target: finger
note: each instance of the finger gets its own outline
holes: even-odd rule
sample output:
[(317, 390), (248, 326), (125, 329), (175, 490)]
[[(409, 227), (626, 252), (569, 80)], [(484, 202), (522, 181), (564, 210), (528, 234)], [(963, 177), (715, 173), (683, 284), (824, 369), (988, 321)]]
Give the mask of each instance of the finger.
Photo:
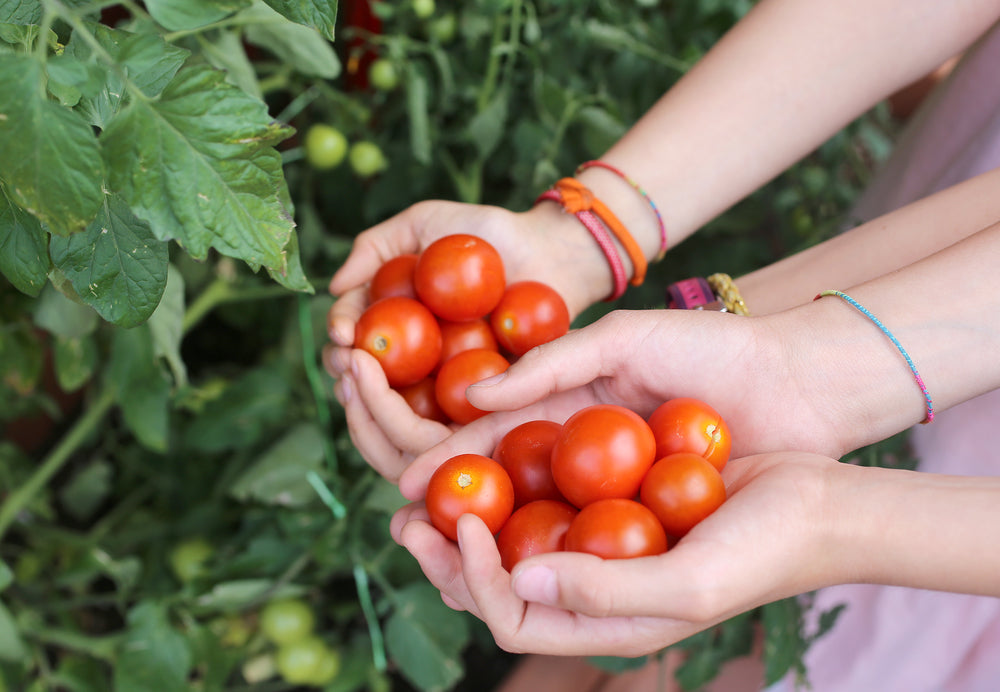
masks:
[(355, 325), (368, 304), (368, 287), (364, 285), (344, 292), (331, 306), (327, 316), (327, 329), (330, 340), (339, 346), (348, 347), (353, 345), (355, 334)]
[(389, 439), (374, 420), (365, 404), (357, 393), (357, 382), (353, 375), (347, 374), (340, 379), (337, 386), (338, 398), (343, 404), (349, 436), (354, 446), (361, 455), (378, 473), (391, 482), (396, 483), (403, 472), (412, 460), (412, 456), (404, 453)]
[(397, 510), (393, 515), (390, 521), (390, 534), (395, 542), (401, 544), (401, 535), (403, 527), (411, 521), (420, 521), (429, 522), (429, 516), (423, 502), (416, 502), (405, 505)]
[(350, 289), (356, 288), (369, 281), (380, 266), (388, 260), (401, 254), (416, 252), (420, 248), (415, 230), (424, 214), (420, 205), (415, 205), (364, 231), (356, 236), (349, 256), (332, 277), (329, 286), (330, 294), (339, 295)]
[(335, 379), (339, 378), (349, 371), (351, 359), (350, 353), (351, 349), (338, 346), (330, 342), (323, 345), (321, 356), (323, 366), (329, 375)]
[(413, 520), (404, 525), (400, 533), (400, 542), (416, 559), (428, 581), (451, 599), (460, 607), (479, 617), (474, 600), (470, 597), (466, 588), (462, 571), (462, 561), (458, 546), (425, 521)]

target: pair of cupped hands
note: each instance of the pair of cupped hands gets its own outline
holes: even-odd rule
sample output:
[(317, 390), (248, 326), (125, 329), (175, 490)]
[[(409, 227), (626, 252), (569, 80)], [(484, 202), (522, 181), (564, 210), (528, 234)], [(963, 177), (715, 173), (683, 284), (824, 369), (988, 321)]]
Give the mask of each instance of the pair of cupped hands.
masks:
[[(503, 256), (508, 282), (530, 278), (548, 283), (562, 294), (574, 316), (596, 300), (577, 253), (564, 236), (541, 226), (533, 212), (516, 213), (493, 207), (444, 202), (422, 202), (359, 235), (347, 260), (331, 279), (330, 290), (337, 297), (328, 319), (330, 341), (323, 353), (324, 366), (337, 381), (335, 392), (344, 409), (352, 441), (365, 459), (413, 502), (399, 510), (391, 521), (392, 537), (412, 554), (450, 607), (469, 611), (487, 624), (500, 647), (509, 651), (567, 655), (639, 655), (652, 652), (761, 604), (837, 582), (835, 559), (822, 537), (829, 489), (842, 471), (834, 458), (847, 451), (836, 434), (836, 421), (821, 412), (821, 403), (805, 399), (789, 353), (795, 337), (781, 320), (682, 310), (617, 311), (523, 355), (505, 373), (470, 387), (467, 396), (472, 404), (491, 413), (461, 428), (418, 417), (387, 382), (375, 358), (352, 347), (355, 323), (368, 303), (368, 283), (379, 266), (398, 254), (418, 252), (437, 238), (454, 233), (473, 233), (489, 241)], [(645, 417), (664, 400), (682, 396), (709, 401), (729, 424), (733, 440), (732, 458), (723, 471), (728, 497), (724, 505), (661, 556), (606, 561), (591, 555), (565, 552), (535, 556), (519, 563), (510, 574), (503, 569), (494, 539), (484, 523), (472, 514), (461, 517), (456, 545), (431, 526), (422, 501), (431, 473), (452, 455), (469, 452), (490, 455), (499, 439), (517, 424), (537, 418), (561, 422), (580, 409), (597, 402), (622, 405)]]

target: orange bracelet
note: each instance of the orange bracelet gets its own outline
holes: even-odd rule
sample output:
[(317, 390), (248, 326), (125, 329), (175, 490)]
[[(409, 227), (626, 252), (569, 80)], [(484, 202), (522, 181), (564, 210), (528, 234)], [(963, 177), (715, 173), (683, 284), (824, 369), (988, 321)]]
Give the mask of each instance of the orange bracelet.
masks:
[(554, 186), (561, 196), (563, 206), (569, 213), (592, 211), (599, 217), (621, 243), (633, 265), (634, 274), (629, 283), (634, 286), (641, 285), (645, 279), (648, 263), (642, 250), (631, 234), (609, 208), (604, 204), (586, 187), (575, 178), (561, 178)]

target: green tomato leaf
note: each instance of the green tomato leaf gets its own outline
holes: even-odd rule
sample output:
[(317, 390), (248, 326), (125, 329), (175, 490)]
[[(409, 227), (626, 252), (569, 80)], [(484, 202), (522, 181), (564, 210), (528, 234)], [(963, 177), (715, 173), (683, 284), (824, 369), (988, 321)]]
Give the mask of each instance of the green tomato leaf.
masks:
[(8, 0), (0, 3), (0, 22), (21, 25), (32, 25), (39, 24), (42, 18), (43, 10), (40, 0)]
[(2, 560), (0, 560), (0, 591), (2, 591), (8, 587), (14, 580), (14, 574), (7, 564)]
[(145, 4), (147, 10), (153, 18), (165, 28), (172, 31), (180, 31), (196, 29), (220, 20), (233, 13), (249, 5), (250, 0), (147, 0)]
[(136, 218), (118, 196), (110, 195), (96, 218), (83, 232), (67, 238), (52, 238), (50, 251), (54, 264), (68, 279), (82, 301), (91, 306), (106, 320), (120, 326), (131, 327), (145, 322), (154, 311), (163, 293), (167, 277), (168, 250), (165, 243), (156, 239), (147, 224)]
[(126, 423), (141, 444), (152, 450), (161, 452), (167, 449), (169, 413), (170, 385), (156, 357), (153, 346), (151, 331), (147, 324), (137, 328), (115, 330), (109, 373), (117, 392), (119, 404)]
[(443, 692), (451, 688), (464, 674), (462, 652), (469, 640), (470, 633), (466, 616), (445, 606), (435, 588), (429, 584), (416, 582), (398, 591), (394, 598), (395, 610), (386, 623), (385, 632), (387, 651), (403, 675), (417, 688), (426, 692)]
[(161, 692), (183, 692), (189, 688), (187, 679), (191, 665), (191, 654), (184, 636), (172, 628), (168, 619), (166, 607), (155, 602), (142, 602), (128, 613), (128, 628), (114, 668), (113, 688), (115, 692), (147, 692), (152, 689)]
[(12, 615), (2, 601), (0, 601), (0, 660), (15, 662), (26, 660), (30, 654), (20, 634), (16, 623)]
[(482, 159), (489, 157), (499, 144), (505, 132), (505, 128), (508, 112), (509, 101), (506, 93), (500, 92), (480, 111), (469, 122), (465, 133), (468, 140), (473, 143)]
[(263, 96), (255, 69), (246, 52), (241, 33), (234, 30), (221, 30), (202, 37), (202, 45), (203, 55), (211, 65), (225, 72), (227, 81), (238, 87), (251, 96), (259, 100)]
[(34, 314), (34, 323), (43, 329), (59, 337), (72, 338), (82, 337), (93, 332), (98, 325), (98, 317), (94, 310), (71, 299), (60, 292), (54, 287), (47, 287), (41, 294), (36, 306)]
[(57, 380), (61, 389), (66, 392), (74, 391), (89, 381), (95, 373), (98, 363), (98, 351), (95, 339), (89, 336), (68, 338), (64, 337), (57, 337), (53, 353)]
[(303, 74), (328, 79), (333, 79), (340, 75), (341, 65), (329, 41), (314, 29), (291, 21), (261, 2), (257, 2), (249, 9), (240, 14), (240, 20), (247, 22), (246, 38), (249, 42), (269, 50), (283, 61)]
[(107, 460), (98, 458), (75, 473), (65, 485), (60, 488), (59, 493), (60, 505), (75, 519), (82, 522), (88, 521), (112, 491), (113, 468)]
[(185, 309), (184, 275), (172, 265), (168, 265), (166, 287), (159, 304), (149, 319), (148, 323), (151, 330), (156, 355), (165, 358), (173, 373), (176, 387), (185, 387), (188, 381), (186, 367), (180, 352), (180, 346), (183, 336), (183, 324)]
[(85, 227), (97, 213), (103, 198), (101, 185), (104, 175), (98, 143), (89, 124), (76, 113), (46, 98), (41, 64), (31, 57), (0, 55), (0, 149), (5, 153), (0, 159), (0, 176), (7, 184), (7, 190), (13, 201), (47, 225), (53, 233), (68, 235)]
[(147, 220), (159, 239), (177, 239), (195, 259), (205, 259), (210, 248), (245, 261), (256, 270), (261, 264), (284, 275), (287, 263), (286, 248), (294, 225), (289, 208), (280, 155), (271, 146), (287, 137), (293, 130), (272, 121), (264, 104), (224, 81), (224, 73), (201, 65), (182, 68), (156, 101), (133, 100), (110, 122), (102, 137), (112, 188), (120, 191), (138, 216)]
[(318, 497), (306, 477), (308, 472), (321, 470), (324, 458), (324, 435), (315, 423), (301, 423), (267, 450), (230, 487), (230, 496), (242, 501), (255, 501), (271, 504), (291, 506), (300, 506), (311, 502)]
[(5, 184), (0, 179), (0, 270), (17, 289), (30, 296), (37, 296), (46, 284), (50, 263), (48, 255), (48, 236), (37, 219), (26, 212), (12, 202), (8, 195)]
[(333, 40), (338, 6), (338, 0), (264, 0), (270, 7), (290, 20), (317, 29), (326, 39)]

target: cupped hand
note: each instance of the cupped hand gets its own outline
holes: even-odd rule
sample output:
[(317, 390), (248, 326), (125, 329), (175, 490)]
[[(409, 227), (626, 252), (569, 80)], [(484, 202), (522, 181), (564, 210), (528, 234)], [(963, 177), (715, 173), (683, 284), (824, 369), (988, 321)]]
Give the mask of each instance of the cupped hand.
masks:
[(503, 569), (493, 536), (478, 518), (469, 514), (461, 518), (457, 546), (428, 524), (420, 503), (402, 508), (393, 521), (393, 536), (416, 557), (428, 579), (442, 592), (443, 600), (453, 608), (467, 610), (485, 622), (499, 645), (507, 651), (562, 655), (606, 655), (635, 656), (651, 653), (756, 606), (846, 580), (849, 568), (841, 546), (825, 532), (835, 523), (830, 486), (835, 483), (842, 465), (827, 457), (802, 453), (775, 453), (733, 460), (723, 472), (729, 497), (721, 507), (662, 555), (626, 560), (606, 560), (580, 553), (562, 552), (536, 556), (520, 562), (511, 574)]

